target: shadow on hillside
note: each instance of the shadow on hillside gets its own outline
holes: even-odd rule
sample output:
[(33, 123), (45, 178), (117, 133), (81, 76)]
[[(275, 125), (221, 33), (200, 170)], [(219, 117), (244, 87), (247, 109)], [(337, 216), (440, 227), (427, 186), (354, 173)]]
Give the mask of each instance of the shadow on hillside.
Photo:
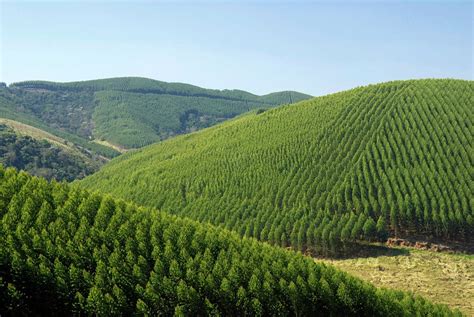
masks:
[(323, 256), (316, 254), (308, 254), (308, 252), (305, 254), (315, 258), (324, 259), (343, 259), (364, 258), (386, 256), (406, 256), (410, 255), (410, 249), (404, 248), (389, 247), (384, 245), (368, 244), (357, 244), (345, 252), (332, 256)]
[[(411, 232), (411, 233), (404, 235), (402, 239), (392, 239), (392, 241), (397, 240), (402, 242), (401, 246), (410, 247), (414, 247), (415, 249), (428, 250), (436, 252), (450, 253), (459, 254), (474, 255), (474, 240), (470, 238), (460, 239), (449, 239), (443, 238), (429, 237)], [(398, 244), (392, 244), (395, 246)]]
[(350, 252), (350, 253), (341, 257), (346, 259), (353, 258), (366, 258), (370, 257), (391, 256), (407, 256), (410, 254), (410, 250), (406, 248), (396, 248), (390, 247), (383, 245), (368, 245), (362, 244), (358, 246), (360, 249), (354, 252)]
[(474, 255), (474, 242), (469, 241), (440, 239), (428, 238), (424, 236), (407, 235), (403, 238), (389, 238), (386, 244), (363, 242), (361, 241), (345, 245), (344, 249), (339, 249), (331, 252), (331, 251), (321, 254), (310, 249), (306, 250), (305, 254), (310, 257), (324, 259), (345, 259), (364, 258), (386, 256), (406, 256), (410, 255), (411, 250), (422, 250), (428, 252), (463, 255), (470, 256)]

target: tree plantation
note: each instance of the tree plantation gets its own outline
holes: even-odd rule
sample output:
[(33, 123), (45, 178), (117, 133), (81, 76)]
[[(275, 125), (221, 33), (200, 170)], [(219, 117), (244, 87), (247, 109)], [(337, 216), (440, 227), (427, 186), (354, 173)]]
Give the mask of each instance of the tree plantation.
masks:
[[(407, 293), (377, 288), (330, 266), (316, 263), (310, 258), (263, 243), (251, 238), (241, 238), (236, 234), (224, 229), (167, 214), (153, 209), (139, 207), (107, 196), (101, 196), (79, 188), (30, 176), (23, 172), (0, 167), (0, 279), (0, 314), (47, 315), (83, 314), (88, 315), (245, 315), (253, 316), (268, 315), (397, 316), (439, 316), (462, 315), (443, 306), (433, 304), (420, 297)], [(377, 226), (363, 224), (362, 232), (377, 231)], [(360, 216), (351, 216), (346, 220), (359, 222)]]
[(472, 63), (472, 1), (308, 1), (304, 0), (188, 1), (0, 1), (0, 316), (104, 316), (371, 317), (474, 317), (474, 85)]
[(397, 81), (363, 87), (257, 113), (250, 113), (208, 129), (162, 142), (119, 157), (95, 174), (80, 182), (82, 186), (107, 192), (128, 200), (230, 229), (243, 236), (252, 237), (285, 247), (290, 246), (299, 250), (310, 250), (323, 255), (335, 255), (351, 248), (359, 241), (385, 240), (387, 235), (408, 236), (415, 234), (447, 240), (467, 241), (474, 234), (473, 165), (473, 81), (443, 80)]
[(180, 83), (168, 83), (145, 78), (125, 77), (78, 82), (62, 83), (39, 81), (30, 81), (15, 83), (8, 86), (0, 86), (0, 116), (16, 120), (39, 127), (44, 126), (54, 134), (66, 134), (73, 137), (68, 139), (93, 151), (109, 157), (117, 155), (116, 151), (94, 142), (94, 140), (105, 141), (123, 148), (137, 148), (179, 134), (204, 128), (256, 108), (267, 108), (311, 98), (311, 96), (291, 91), (279, 92), (261, 96), (238, 90), (213, 90)]

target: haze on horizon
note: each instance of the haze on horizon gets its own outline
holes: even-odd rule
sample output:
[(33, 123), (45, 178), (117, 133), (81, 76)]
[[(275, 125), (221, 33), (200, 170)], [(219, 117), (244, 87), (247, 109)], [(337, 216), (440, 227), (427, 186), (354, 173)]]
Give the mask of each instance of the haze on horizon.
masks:
[(367, 84), (399, 79), (424, 78), (447, 78), (473, 79), (473, 4), (469, 1), (442, 2), (420, 1), (361, 2), (349, 1), (339, 3), (298, 1), (278, 2), (265, 1), (240, 3), (211, 1), (194, 3), (108, 2), (93, 3), (89, 1), (45, 2), (2, 1), (0, 5), (1, 14), (0, 31), (0, 81), (9, 83), (26, 80), (72, 81), (125, 76), (141, 76), (169, 82), (184, 82), (208, 88), (225, 89), (241, 89), (260, 94), (283, 90), (294, 90), (315, 95), (320, 95)]

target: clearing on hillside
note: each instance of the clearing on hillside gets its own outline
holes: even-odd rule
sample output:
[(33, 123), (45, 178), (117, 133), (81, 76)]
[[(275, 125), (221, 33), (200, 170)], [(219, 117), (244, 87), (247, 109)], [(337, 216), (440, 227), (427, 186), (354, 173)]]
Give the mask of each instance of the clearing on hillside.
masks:
[(409, 249), (398, 249), (406, 251), (399, 255), (385, 255), (373, 257), (337, 260), (324, 260), (328, 263), (372, 283), (377, 286), (393, 288), (413, 292), (437, 302), (446, 304), (453, 308), (458, 308), (469, 316), (474, 316), (474, 255), (461, 255)]

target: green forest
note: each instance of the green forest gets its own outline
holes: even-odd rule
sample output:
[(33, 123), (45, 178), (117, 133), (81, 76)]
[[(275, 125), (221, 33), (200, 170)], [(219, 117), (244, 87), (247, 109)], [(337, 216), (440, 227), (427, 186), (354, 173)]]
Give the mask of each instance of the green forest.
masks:
[(5, 169), (0, 166), (0, 274), (0, 315), (94, 315), (98, 316), (121, 315), (198, 315), (283, 316), (287, 315), (368, 316), (460, 316), (461, 312), (449, 310), (446, 306), (434, 304), (410, 293), (377, 288), (328, 265), (317, 263), (308, 257), (263, 243), (251, 238), (241, 238), (236, 234), (224, 229), (167, 214), (154, 209), (140, 207), (65, 184), (34, 177), (11, 168)]
[(0, 1), (0, 317), (84, 316), (205, 317), (474, 317), (474, 118), (473, 19), (474, 1), (400, 0), (284, 0), (129, 1), (120, 0)]
[(38, 140), (28, 136), (20, 135), (6, 125), (0, 124), (0, 163), (6, 166), (11, 166), (26, 171), (31, 174), (43, 177), (50, 180), (52, 179), (70, 181), (82, 178), (98, 170), (99, 166), (92, 157), (86, 157), (83, 155), (71, 153), (71, 151), (57, 145), (55, 145), (45, 140)]
[(180, 83), (168, 83), (145, 78), (125, 77), (77, 82), (59, 83), (40, 81), (27, 81), (0, 86), (0, 116), (32, 125), (64, 138), (96, 153), (110, 158), (116, 156), (117, 152), (111, 148), (94, 142), (95, 140), (104, 141), (125, 149), (138, 148), (171, 136), (201, 129), (256, 108), (267, 108), (311, 98), (311, 96), (291, 91), (280, 92), (259, 96), (240, 90), (213, 90)]
[(326, 256), (335, 256), (353, 248), (355, 242), (385, 240), (388, 234), (404, 238), (414, 234), (446, 240), (467, 241), (474, 234), (473, 163), (473, 99), (474, 81), (435, 79), (390, 82), (358, 88), (264, 111), (253, 112), (208, 129), (171, 139), (124, 155), (113, 160), (97, 173), (81, 181), (79, 185), (111, 194), (134, 202), (230, 229), (245, 237), (253, 237), (273, 244)]
[[(69, 131), (65, 128), (61, 126), (60, 122), (64, 122), (67, 117), (63, 110), (66, 106), (59, 104), (55, 104), (54, 100), (62, 98), (59, 96), (53, 96), (46, 92), (40, 92), (40, 97), (36, 96), (29, 99), (36, 100), (33, 104), (39, 103), (37, 107), (41, 113), (43, 108), (42, 103), (46, 100), (50, 100), (47, 102), (53, 102), (54, 106), (48, 106), (53, 109), (48, 111), (52, 118), (49, 120), (43, 120), (42, 115), (35, 113), (27, 108), (28, 102), (24, 103), (24, 99), (16, 97), (9, 88), (0, 86), (0, 118), (13, 120), (35, 127), (65, 140), (76, 146), (82, 148), (83, 153), (91, 153), (109, 158), (116, 156), (120, 153), (109, 147), (95, 143), (80, 135)], [(77, 116), (77, 120), (82, 120), (81, 116)]]

